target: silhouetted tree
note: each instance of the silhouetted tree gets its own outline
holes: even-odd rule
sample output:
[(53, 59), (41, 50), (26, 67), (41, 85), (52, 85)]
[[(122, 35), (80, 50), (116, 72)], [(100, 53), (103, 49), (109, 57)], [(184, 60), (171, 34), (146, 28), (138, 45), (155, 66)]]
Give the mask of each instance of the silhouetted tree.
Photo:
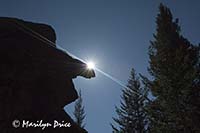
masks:
[(139, 79), (135, 73), (135, 71), (136, 70), (132, 69), (129, 81), (127, 87), (122, 90), (122, 95), (121, 97), (122, 99), (120, 107), (116, 107), (116, 112), (118, 116), (118, 118), (113, 118), (114, 121), (117, 125), (118, 123), (119, 128), (117, 128), (112, 124), (111, 124), (114, 133), (142, 133), (146, 131), (147, 122), (145, 110), (144, 108), (146, 100), (145, 98), (147, 95), (147, 90), (142, 87)]
[(83, 101), (82, 98), (81, 90), (80, 89), (78, 95), (79, 97), (75, 103), (75, 107), (74, 111), (75, 121), (79, 127), (80, 126), (82, 128), (84, 128), (85, 124), (83, 124), (83, 123), (85, 116), (84, 106), (82, 104)]
[(171, 13), (169, 9), (161, 4), (159, 8), (159, 13), (156, 20), (157, 27), (156, 32), (154, 35), (155, 40), (151, 42), (149, 50), (150, 64), (149, 71), (152, 76), (153, 81), (146, 80), (147, 85), (155, 98), (153, 102), (148, 105), (148, 113), (151, 118), (150, 130), (154, 133), (169, 132), (169, 133), (178, 132), (190, 133), (193, 132), (200, 132), (200, 68), (199, 53), (200, 47), (192, 45), (191, 43), (180, 34), (180, 27), (178, 24), (178, 18), (174, 21)]

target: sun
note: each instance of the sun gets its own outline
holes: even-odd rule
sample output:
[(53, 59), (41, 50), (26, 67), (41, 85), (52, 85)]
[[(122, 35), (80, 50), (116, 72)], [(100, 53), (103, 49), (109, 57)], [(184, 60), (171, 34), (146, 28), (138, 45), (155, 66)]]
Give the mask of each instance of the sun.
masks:
[(90, 62), (87, 63), (87, 68), (90, 69), (94, 69), (95, 67), (95, 63), (90, 61)]

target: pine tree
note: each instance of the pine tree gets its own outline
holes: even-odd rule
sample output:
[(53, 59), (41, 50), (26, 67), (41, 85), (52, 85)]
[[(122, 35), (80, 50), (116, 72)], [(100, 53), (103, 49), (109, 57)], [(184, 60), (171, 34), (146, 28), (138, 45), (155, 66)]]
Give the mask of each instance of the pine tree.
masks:
[(83, 123), (85, 116), (84, 106), (82, 104), (83, 101), (82, 98), (81, 90), (79, 90), (79, 94), (78, 92), (79, 97), (75, 103), (75, 107), (74, 111), (75, 121), (79, 127), (80, 126), (82, 128), (84, 128), (85, 124), (83, 124)]
[(117, 125), (118, 123), (119, 128), (117, 128), (112, 124), (111, 124), (114, 133), (142, 133), (146, 131), (146, 127), (147, 123), (145, 110), (144, 108), (146, 100), (145, 97), (147, 96), (147, 92), (146, 89), (142, 88), (141, 85), (140, 81), (138, 77), (135, 73), (135, 71), (136, 70), (132, 69), (129, 81), (127, 87), (122, 90), (121, 103), (120, 107), (116, 107), (116, 112), (118, 116), (118, 118), (113, 118), (114, 121)]
[(149, 112), (148, 113), (151, 118), (151, 122), (150, 127), (151, 131), (155, 133), (159, 132), (183, 132), (187, 133), (200, 131), (200, 87), (200, 63), (199, 52), (200, 48), (191, 44), (188, 40), (184, 38), (181, 34), (180, 25), (179, 27), (177, 18), (174, 22), (171, 12), (168, 8), (161, 4), (159, 8), (159, 13), (156, 21), (157, 25), (156, 34), (154, 34), (155, 40), (151, 42), (149, 50), (150, 64), (149, 71), (153, 78), (152, 82), (151, 80), (146, 80), (147, 85), (155, 98), (153, 102), (149, 104), (148, 108)]

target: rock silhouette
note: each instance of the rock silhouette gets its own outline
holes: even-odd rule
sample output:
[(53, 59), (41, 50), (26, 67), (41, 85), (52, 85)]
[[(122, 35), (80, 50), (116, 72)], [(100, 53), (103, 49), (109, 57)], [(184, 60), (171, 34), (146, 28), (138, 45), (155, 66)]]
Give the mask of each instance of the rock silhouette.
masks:
[[(70, 117), (63, 109), (64, 106), (76, 100), (77, 98), (77, 94), (72, 79), (81, 76), (88, 78), (95, 77), (95, 74), (93, 70), (88, 70), (85, 63), (73, 58), (66, 53), (56, 48), (55, 42), (56, 40), (56, 34), (52, 27), (47, 25), (29, 22), (13, 18), (0, 18), (0, 133), (54, 133), (82, 133), (87, 131), (77, 126)], [(49, 123), (53, 124), (54, 120), (65, 123), (67, 122), (71, 124), (71, 127), (65, 128), (67, 127), (58, 128), (48, 127), (43, 130), (39, 127), (35, 128), (31, 127), (26, 128), (22, 128), (23, 120), (36, 123), (41, 120), (45, 123)], [(19, 120), (21, 125), (17, 128), (13, 127), (13, 120)]]

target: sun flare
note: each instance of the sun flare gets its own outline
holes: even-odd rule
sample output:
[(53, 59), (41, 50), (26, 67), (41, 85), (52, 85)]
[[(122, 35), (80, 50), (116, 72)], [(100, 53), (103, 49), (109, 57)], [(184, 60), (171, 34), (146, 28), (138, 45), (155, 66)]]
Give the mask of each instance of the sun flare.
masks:
[(91, 61), (87, 63), (87, 68), (90, 69), (94, 69), (95, 67), (95, 66), (94, 62), (91, 62)]

